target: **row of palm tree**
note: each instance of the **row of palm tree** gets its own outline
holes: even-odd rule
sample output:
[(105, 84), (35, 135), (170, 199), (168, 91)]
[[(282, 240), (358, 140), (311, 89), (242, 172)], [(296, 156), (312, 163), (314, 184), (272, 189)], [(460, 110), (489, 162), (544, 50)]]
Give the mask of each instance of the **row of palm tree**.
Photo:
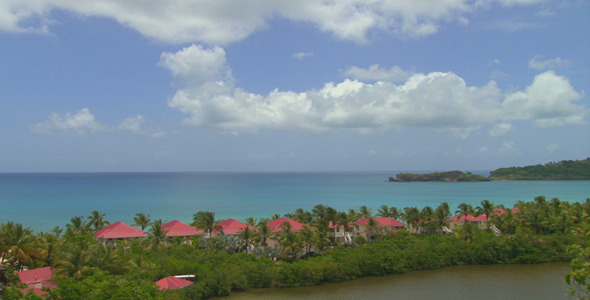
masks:
[[(442, 203), (436, 208), (426, 207), (420, 210), (415, 207), (407, 207), (402, 210), (384, 205), (373, 215), (370, 208), (364, 206), (346, 211), (340, 211), (324, 205), (317, 205), (310, 211), (299, 209), (287, 216), (309, 226), (295, 234), (287, 225), (273, 233), (268, 226), (269, 219), (246, 218), (245, 223), (254, 226), (245, 228), (232, 241), (235, 251), (257, 253), (272, 253), (268, 248), (270, 239), (278, 242), (278, 254), (288, 257), (306, 256), (313, 252), (321, 253), (324, 249), (337, 245), (330, 230), (330, 223), (341, 225), (347, 230), (351, 230), (348, 226), (361, 218), (388, 217), (402, 220), (408, 224), (410, 232), (429, 234), (443, 234), (444, 227), (449, 226), (448, 219), (452, 213), (448, 203)], [(31, 230), (13, 222), (0, 224), (0, 261), (17, 269), (32, 268), (50, 264), (72, 276), (81, 276), (85, 270), (74, 266), (87, 264), (94, 268), (109, 268), (110, 257), (118, 253), (110, 253), (103, 245), (99, 247), (92, 238), (92, 233), (109, 224), (104, 213), (93, 211), (89, 217), (73, 217), (66, 226), (65, 233), (58, 227), (49, 232), (36, 234)], [(569, 203), (555, 198), (548, 200), (543, 197), (538, 197), (532, 202), (519, 202), (514, 206), (519, 210), (515, 213), (508, 209), (501, 215), (495, 214), (494, 209), (504, 207), (496, 206), (492, 201), (484, 200), (476, 207), (462, 202), (454, 212), (464, 219), (469, 214), (486, 216), (487, 226), (493, 225), (506, 234), (525, 232), (536, 234), (582, 234), (590, 232), (590, 199), (580, 203)], [(162, 220), (151, 220), (150, 216), (145, 214), (137, 214), (134, 220), (136, 225), (144, 230), (149, 227), (148, 238), (142, 243), (146, 249), (158, 248), (171, 243), (162, 227)], [(198, 212), (193, 215), (192, 225), (206, 232), (207, 236), (211, 237), (217, 223), (214, 212)], [(368, 231), (371, 239), (379, 236), (378, 227)], [(85, 236), (88, 245), (71, 242)], [(103, 261), (90, 262), (88, 257), (95, 257), (97, 252)], [(376, 222), (368, 222), (370, 227)]]

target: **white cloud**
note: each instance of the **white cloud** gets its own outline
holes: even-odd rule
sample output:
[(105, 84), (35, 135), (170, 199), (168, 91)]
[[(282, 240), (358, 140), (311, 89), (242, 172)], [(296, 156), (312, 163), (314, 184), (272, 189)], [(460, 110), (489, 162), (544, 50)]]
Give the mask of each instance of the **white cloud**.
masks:
[(512, 130), (512, 124), (508, 123), (500, 123), (495, 125), (490, 129), (489, 134), (494, 137), (502, 136), (506, 134), (510, 131)]
[(559, 145), (554, 143), (551, 144), (546, 147), (547, 152), (553, 152), (559, 149)]
[(312, 52), (300, 52), (293, 54), (292, 57), (301, 60), (310, 57), (311, 57), (315, 54)]
[(536, 56), (532, 58), (529, 62), (529, 67), (533, 69), (540, 70), (556, 69), (559, 68), (568, 66), (571, 63), (567, 60), (565, 60), (558, 57), (553, 59), (549, 59), (543, 60), (543, 56), (537, 55)]
[(375, 64), (366, 69), (360, 68), (355, 66), (348, 68), (343, 74), (344, 76), (352, 79), (356, 79), (362, 81), (384, 81), (401, 82), (407, 80), (415, 72), (403, 70), (399, 65), (389, 68), (391, 69), (381, 68), (379, 64)]
[(144, 117), (140, 115), (138, 115), (134, 117), (130, 117), (121, 122), (118, 127), (121, 129), (130, 131), (134, 134), (144, 134), (144, 132), (141, 127), (142, 123), (146, 122), (145, 121)]
[[(233, 79), (222, 49), (208, 49), (192, 46), (175, 53), (163, 53), (161, 65), (169, 69), (179, 80), (188, 84), (177, 91), (173, 98), (169, 100), (168, 105), (189, 115), (185, 122), (190, 125), (235, 133), (254, 132), (262, 128), (275, 130), (286, 129), (302, 129), (316, 131), (339, 129), (350, 129), (363, 133), (400, 127), (426, 127), (449, 131), (463, 137), (483, 125), (497, 124), (489, 133), (498, 137), (511, 129), (510, 121), (531, 121), (541, 127), (583, 123), (587, 110), (584, 106), (574, 103), (581, 98), (566, 79), (551, 72), (540, 73), (525, 90), (504, 95), (493, 81), (481, 87), (468, 86), (462, 78), (453, 73), (434, 72), (427, 74), (413, 74), (399, 85), (391, 81), (380, 81), (373, 83), (347, 79), (339, 83), (326, 83), (323, 88), (300, 93), (275, 90), (266, 95), (254, 94), (233, 86)], [(383, 71), (377, 66), (371, 70)], [(349, 70), (364, 70), (359, 68)]]
[(549, 127), (570, 124), (580, 124), (584, 123), (584, 118), (588, 111), (586, 107), (574, 103), (581, 99), (581, 95), (575, 91), (566, 78), (557, 75), (551, 71), (547, 71), (535, 77), (532, 84), (527, 87), (524, 91), (519, 91), (508, 95), (502, 105), (506, 114), (505, 120), (522, 120), (533, 121), (537, 127)]
[(158, 127), (154, 129), (146, 129), (142, 127), (145, 122), (145, 118), (140, 115), (136, 115), (136, 116), (128, 118), (122, 121), (118, 126), (119, 129), (129, 131), (137, 135), (149, 135), (155, 138), (161, 137), (165, 135), (165, 133), (162, 129)]
[(48, 121), (36, 124), (32, 128), (35, 132), (47, 134), (52, 134), (59, 131), (69, 134), (74, 134), (83, 136), (87, 134), (87, 132), (97, 132), (110, 130), (108, 127), (94, 120), (94, 116), (87, 107), (74, 114), (68, 113), (62, 116), (55, 113), (50, 115)]
[(501, 63), (500, 59), (496, 59), (498, 58), (494, 59), (488, 63), (488, 66), (497, 65), (499, 65)]
[[(113, 19), (125, 26), (134, 29), (143, 35), (163, 42), (176, 44), (198, 42), (214, 45), (221, 45), (241, 40), (267, 25), (266, 21), (272, 18), (280, 17), (313, 24), (320, 30), (331, 34), (340, 39), (364, 43), (369, 40), (371, 32), (378, 30), (406, 36), (422, 36), (435, 33), (442, 23), (456, 22), (462, 24), (470, 22), (466, 16), (482, 9), (486, 9), (490, 5), (482, 5), (480, 1), (458, 0), (405, 1), (371, 0), (328, 1), (318, 0), (284, 1), (252, 0), (235, 1), (231, 0), (160, 1), (78, 0), (2, 0), (0, 4), (0, 30), (14, 33), (33, 32), (47, 32), (52, 22), (51, 17), (53, 10), (62, 10), (86, 17), (104, 17)], [(484, 3), (498, 2), (505, 7), (516, 5), (530, 5), (539, 2), (535, 0), (491, 0)]]
[(501, 146), (499, 151), (500, 151), (501, 154), (508, 155), (517, 155), (521, 153), (516, 147), (516, 145), (514, 141), (504, 141)]
[(202, 85), (211, 82), (233, 82), (231, 71), (227, 65), (224, 48), (216, 47), (206, 49), (201, 46), (192, 45), (174, 53), (162, 53), (159, 65), (171, 71), (173, 76), (182, 80), (185, 84), (193, 87)]

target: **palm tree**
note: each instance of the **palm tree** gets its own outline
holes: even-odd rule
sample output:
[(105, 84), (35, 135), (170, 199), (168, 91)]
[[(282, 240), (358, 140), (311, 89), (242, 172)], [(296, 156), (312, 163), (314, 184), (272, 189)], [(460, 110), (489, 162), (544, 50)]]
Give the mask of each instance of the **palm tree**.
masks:
[(154, 247), (157, 248), (165, 243), (166, 239), (166, 235), (167, 231), (163, 230), (162, 227), (163, 221), (160, 219), (153, 221), (151, 227), (148, 233), (148, 237), (146, 241), (148, 242), (150, 247)]
[(485, 215), (486, 217), (486, 224), (488, 230), (490, 227), (489, 220), (490, 216), (494, 213), (495, 207), (494, 203), (489, 201), (490, 200), (482, 200), (480, 204), (481, 206), (476, 207), (476, 211), (478, 215)]
[(364, 206), (359, 207), (359, 213), (362, 217), (363, 218), (368, 218), (372, 217), (372, 212), (370, 208), (369, 209), (366, 205), (362, 205)]
[(34, 267), (35, 260), (44, 258), (43, 252), (41, 249), (40, 240), (35, 236), (31, 230), (22, 226), (22, 224), (16, 224), (12, 222), (8, 222), (0, 226), (0, 261), (6, 261), (20, 270), (25, 266), (30, 268)]
[(244, 247), (245, 245), (246, 252), (248, 252), (251, 250), (249, 249), (254, 236), (254, 232), (250, 229), (251, 228), (247, 226), (243, 228), (238, 232), (238, 236), (244, 243)]
[(251, 216), (249, 217), (248, 217), (244, 219), (244, 223), (247, 225), (254, 226), (256, 226), (257, 220), (258, 219)]
[(72, 277), (78, 280), (82, 279), (87, 274), (92, 270), (92, 260), (93, 254), (91, 251), (90, 243), (84, 239), (75, 239), (72, 243), (68, 243), (65, 249), (62, 249), (59, 256), (53, 264), (54, 274), (59, 276)]
[(151, 218), (149, 214), (147, 215), (146, 215), (142, 213), (138, 213), (134, 218), (134, 225), (140, 227), (142, 231), (145, 231), (145, 228), (149, 226), (151, 223)]
[(120, 254), (120, 248), (114, 247), (113, 247), (100, 244), (92, 246), (90, 253), (91, 255), (90, 264), (95, 268), (109, 272), (113, 274), (122, 274), (123, 270), (128, 268), (127, 262), (123, 261)]
[(110, 222), (109, 222), (104, 219), (106, 215), (107, 214), (103, 213), (93, 210), (88, 218), (88, 226), (89, 226), (93, 227), (95, 232), (102, 228), (103, 227), (110, 224)]
[(268, 226), (267, 224), (269, 220), (265, 219), (264, 219), (260, 221), (256, 227), (256, 231), (255, 238), (260, 242), (260, 246), (266, 247), (267, 245), (268, 239), (272, 237), (272, 232)]
[(68, 236), (73, 236), (89, 234), (91, 230), (90, 226), (85, 220), (83, 216), (75, 216), (77, 217), (72, 217), (70, 220), (70, 224), (66, 224), (66, 231), (65, 235)]
[(390, 212), (390, 208), (386, 205), (380, 205), (382, 206), (378, 209), (377, 216), (380, 217), (391, 217)]
[(470, 204), (462, 203), (458, 205), (458, 209), (455, 213), (459, 214), (459, 220), (462, 215), (464, 218), (465, 223), (468, 215), (473, 215), (475, 212), (473, 206)]
[(421, 217), (420, 212), (417, 207), (405, 207), (403, 216), (402, 216), (404, 220), (408, 224), (410, 232), (418, 233), (418, 224)]
[(436, 225), (436, 228), (439, 232), (439, 234), (442, 234), (443, 227), (447, 226), (448, 225), (448, 221), (447, 220), (450, 216), (450, 208), (447, 202), (444, 202), (435, 209), (433, 216), (434, 221)]
[(215, 216), (214, 212), (206, 211), (199, 211), (193, 215), (193, 221), (192, 226), (194, 226), (198, 229), (200, 229), (206, 232), (209, 238), (211, 238), (213, 229), (217, 228), (216, 227)]

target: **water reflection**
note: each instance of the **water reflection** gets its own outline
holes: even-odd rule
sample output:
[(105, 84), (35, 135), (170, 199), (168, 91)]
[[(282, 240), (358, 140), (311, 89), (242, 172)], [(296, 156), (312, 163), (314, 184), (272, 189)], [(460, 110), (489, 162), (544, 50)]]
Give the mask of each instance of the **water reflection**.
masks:
[(233, 294), (229, 299), (333, 299), (337, 300), (352, 299), (475, 299), (479, 300), (492, 299), (568, 299), (565, 295), (569, 287), (563, 282), (563, 277), (569, 270), (569, 263), (546, 263), (548, 264), (525, 265), (456, 266), (430, 271), (417, 271), (404, 274), (379, 277), (370, 277), (342, 283), (326, 284), (320, 286), (285, 289), (265, 289)]

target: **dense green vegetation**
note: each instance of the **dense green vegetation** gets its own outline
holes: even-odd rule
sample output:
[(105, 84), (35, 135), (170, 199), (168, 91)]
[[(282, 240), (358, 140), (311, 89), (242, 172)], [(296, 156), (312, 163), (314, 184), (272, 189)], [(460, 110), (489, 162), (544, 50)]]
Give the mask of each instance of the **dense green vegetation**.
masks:
[[(104, 214), (93, 212), (89, 218), (73, 217), (64, 230), (57, 228), (47, 233), (35, 233), (19, 224), (10, 223), (0, 224), (0, 256), (4, 263), (4, 272), (0, 271), (0, 289), (6, 299), (44, 299), (34, 294), (22, 295), (14, 271), (24, 267), (32, 268), (50, 265), (54, 268), (57, 287), (49, 292), (47, 299), (195, 299), (228, 295), (233, 291), (269, 287), (294, 287), (349, 280), (359, 277), (401, 273), (413, 270), (425, 270), (460, 264), (495, 264), (534, 263), (569, 260), (581, 254), (575, 250), (566, 251), (569, 245), (588, 245), (590, 228), (590, 198), (581, 203), (570, 203), (541, 196), (530, 202), (516, 202), (517, 213), (509, 210), (501, 216), (493, 215), (494, 203), (486, 200), (476, 207), (463, 203), (457, 208), (456, 214), (482, 214), (489, 220), (489, 224), (481, 227), (470, 223), (460, 226), (451, 234), (444, 234), (442, 228), (449, 225), (447, 220), (451, 215), (451, 208), (445, 202), (435, 208), (427, 207), (420, 209), (413, 207), (401, 209), (382, 205), (375, 214), (366, 206), (344, 212), (322, 205), (317, 205), (310, 211), (300, 209), (286, 215), (311, 227), (298, 233), (292, 232), (287, 225), (279, 232), (271, 233), (266, 225), (269, 219), (257, 220), (249, 217), (245, 222), (256, 225), (254, 230), (244, 230), (238, 236), (221, 235), (210, 238), (198, 236), (190, 239), (167, 239), (161, 228), (162, 220), (151, 221), (148, 215), (137, 214), (136, 226), (148, 228), (149, 237), (143, 240), (121, 241), (115, 246), (105, 246), (96, 242), (93, 236), (94, 232), (107, 224)], [(370, 239), (358, 237), (350, 244), (334, 238), (328, 224), (332, 222), (346, 227), (352, 222), (364, 217), (374, 216), (400, 218), (412, 227), (412, 231), (385, 232), (369, 221)], [(196, 283), (180, 290), (158, 291), (154, 282), (168, 275), (195, 274)], [(208, 233), (215, 225), (213, 212), (196, 212), (194, 225)], [(266, 246), (271, 238), (278, 241), (279, 247), (271, 248)], [(494, 234), (488, 226), (498, 228), (503, 234)]]
[(438, 172), (426, 174), (402, 173), (397, 174), (395, 178), (389, 176), (389, 181), (404, 182), (434, 181), (461, 182), (469, 182), (486, 181), (490, 181), (490, 179), (484, 176), (473, 174), (469, 172), (453, 171), (449, 171), (447, 172)]
[(566, 160), (558, 162), (548, 163), (544, 165), (539, 164), (539, 165), (520, 167), (501, 168), (491, 172), (489, 177), (493, 180), (586, 180), (590, 179), (590, 158), (574, 161), (570, 160)]
[(393, 177), (389, 177), (387, 181), (394, 182), (412, 182), (431, 181), (454, 182), (472, 182), (496, 180), (590, 180), (590, 157), (585, 160), (567, 160), (539, 165), (520, 167), (499, 168), (491, 172), (489, 177), (473, 174), (469, 172), (454, 171), (442, 172), (437, 172), (425, 174), (407, 173), (400, 173)]

